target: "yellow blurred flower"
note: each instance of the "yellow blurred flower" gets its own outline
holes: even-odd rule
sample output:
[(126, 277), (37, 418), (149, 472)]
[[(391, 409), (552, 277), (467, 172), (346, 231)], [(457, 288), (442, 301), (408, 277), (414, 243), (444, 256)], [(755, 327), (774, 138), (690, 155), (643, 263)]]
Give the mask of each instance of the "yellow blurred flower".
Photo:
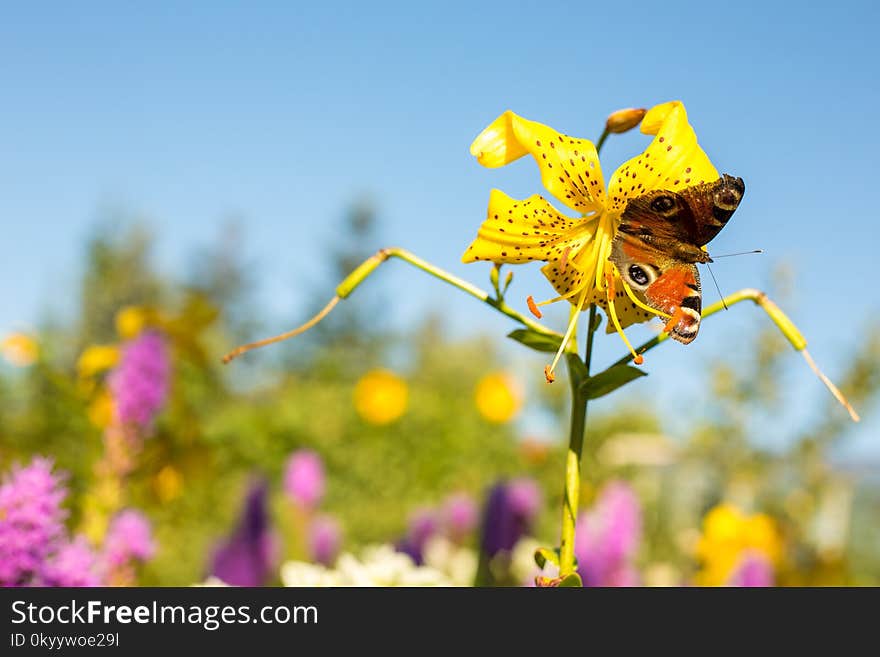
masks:
[(24, 333), (19, 332), (15, 332), (8, 335), (0, 344), (0, 349), (5, 360), (11, 364), (18, 367), (25, 367), (34, 363), (39, 355), (39, 345), (33, 337)]
[(354, 403), (356, 411), (366, 422), (376, 425), (385, 425), (397, 419), (405, 412), (408, 401), (408, 388), (405, 381), (391, 371), (376, 369), (367, 373), (357, 383), (354, 390)]
[(148, 319), (148, 312), (143, 308), (139, 306), (126, 306), (118, 311), (115, 318), (115, 323), (118, 335), (124, 340), (127, 340), (136, 337), (147, 323)]
[(489, 421), (495, 423), (505, 423), (509, 421), (518, 413), (522, 401), (522, 397), (515, 383), (508, 375), (501, 373), (490, 373), (482, 378), (478, 383), (475, 392), (475, 401), (480, 414)]
[(183, 485), (183, 476), (179, 471), (171, 465), (166, 465), (155, 476), (153, 482), (153, 487), (157, 497), (163, 503), (169, 502), (176, 498), (181, 494)]
[(114, 403), (111, 395), (107, 390), (103, 390), (94, 397), (88, 409), (88, 416), (93, 425), (99, 428), (103, 429), (109, 426), (113, 420), (114, 412)]
[(119, 357), (119, 350), (116, 346), (106, 345), (92, 345), (84, 350), (80, 356), (77, 363), (77, 371), (80, 378), (85, 379), (89, 378), (99, 373), (112, 368), (118, 363)]
[(724, 503), (714, 507), (703, 519), (703, 531), (696, 545), (696, 555), (702, 563), (702, 568), (695, 576), (696, 583), (703, 586), (718, 586), (727, 583), (744, 554), (748, 552), (757, 552), (766, 558), (774, 567), (778, 566), (782, 558), (783, 548), (782, 538), (774, 520), (767, 515), (762, 513), (747, 515), (733, 505)]

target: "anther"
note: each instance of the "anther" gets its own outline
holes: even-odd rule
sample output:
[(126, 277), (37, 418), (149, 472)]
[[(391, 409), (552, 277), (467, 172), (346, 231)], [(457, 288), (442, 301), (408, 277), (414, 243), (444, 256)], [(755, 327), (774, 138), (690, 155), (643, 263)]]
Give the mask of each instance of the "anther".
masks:
[(537, 305), (534, 300), (533, 296), (529, 295), (526, 300), (528, 307), (530, 311), (537, 319), (541, 319), (543, 316)]
[(615, 293), (614, 292), (614, 283), (613, 270), (609, 265), (605, 270), (607, 309), (613, 324), (618, 334), (621, 338), (633, 357), (633, 362), (638, 365), (642, 364), (644, 360), (643, 356), (637, 354), (625, 334), (618, 319), (614, 302)]

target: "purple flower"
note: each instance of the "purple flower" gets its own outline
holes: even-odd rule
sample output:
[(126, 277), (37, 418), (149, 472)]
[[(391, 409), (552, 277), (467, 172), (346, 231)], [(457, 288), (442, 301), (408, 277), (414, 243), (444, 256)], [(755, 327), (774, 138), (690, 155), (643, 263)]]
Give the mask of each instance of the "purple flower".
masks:
[(410, 518), (407, 535), (397, 543), (397, 550), (410, 556), (417, 565), (423, 564), (424, 558), (424, 549), (429, 539), (438, 533), (439, 525), (437, 514), (433, 509), (424, 508), (416, 511)]
[(304, 509), (312, 510), (319, 504), (324, 495), (325, 483), (325, 477), (323, 464), (319, 455), (311, 450), (300, 450), (293, 453), (288, 460), (284, 477), (284, 490), (291, 499)]
[(761, 554), (754, 551), (750, 551), (741, 558), (729, 582), (730, 586), (747, 587), (774, 587), (775, 581), (773, 567), (769, 560)]
[(155, 554), (155, 549), (150, 522), (141, 512), (131, 509), (121, 511), (115, 516), (109, 526), (103, 548), (103, 555), (106, 566), (112, 569), (121, 567), (136, 561), (143, 562), (149, 560)]
[(53, 473), (51, 460), (37, 457), (26, 467), (14, 466), (11, 472), (6, 475), (0, 488), (0, 586), (17, 586), (40, 583), (42, 570), (49, 556), (57, 550), (65, 537), (64, 521), (67, 513), (60, 508), (67, 492), (62, 483), (62, 477)]
[(61, 546), (54, 555), (45, 565), (43, 569), (41, 585), (46, 586), (75, 587), (93, 587), (103, 585), (98, 573), (97, 557), (84, 536), (78, 536), (76, 539)]
[(521, 538), (532, 531), (532, 524), (542, 504), (542, 496), (538, 484), (530, 479), (521, 478), (507, 482), (503, 481), (495, 485), (490, 491), (482, 519), (481, 551), (490, 558), (502, 551), (510, 551)]
[(341, 545), (342, 534), (340, 525), (332, 516), (322, 515), (313, 519), (309, 529), (309, 542), (312, 561), (330, 567), (335, 561)]
[(156, 416), (163, 406), (168, 392), (170, 369), (170, 363), (166, 341), (162, 334), (154, 330), (146, 330), (125, 346), (120, 363), (109, 377), (109, 385), (115, 404), (116, 419), (123, 426), (136, 428), (141, 431), (149, 431)]
[(246, 499), (244, 510), (237, 527), (229, 539), (223, 542), (216, 551), (212, 559), (211, 574), (228, 584), (238, 586), (261, 586), (267, 582), (272, 566), (272, 538), (270, 532), (267, 505), (267, 486), (264, 481), (253, 486)]
[(459, 542), (474, 530), (478, 522), (478, 509), (475, 501), (468, 495), (464, 493), (457, 493), (448, 497), (441, 510), (441, 514), (445, 530), (452, 540)]
[(577, 526), (575, 540), (575, 551), (578, 561), (578, 569), (585, 586), (635, 586), (638, 582), (638, 576), (631, 562), (638, 548), (641, 535), (641, 509), (636, 495), (626, 483), (612, 482), (605, 487), (592, 509), (580, 515)]

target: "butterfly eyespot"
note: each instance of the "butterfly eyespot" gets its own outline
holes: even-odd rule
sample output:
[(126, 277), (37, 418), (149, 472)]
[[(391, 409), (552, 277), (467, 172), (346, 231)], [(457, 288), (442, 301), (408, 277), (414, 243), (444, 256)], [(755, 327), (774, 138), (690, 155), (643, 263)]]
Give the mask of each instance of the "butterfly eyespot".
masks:
[(640, 286), (644, 286), (648, 284), (650, 278), (643, 268), (634, 264), (629, 266), (628, 271), (629, 278), (636, 284)]
[(660, 196), (651, 201), (651, 208), (657, 212), (664, 213), (671, 210), (676, 206), (675, 201), (672, 197), (663, 195), (665, 196)]

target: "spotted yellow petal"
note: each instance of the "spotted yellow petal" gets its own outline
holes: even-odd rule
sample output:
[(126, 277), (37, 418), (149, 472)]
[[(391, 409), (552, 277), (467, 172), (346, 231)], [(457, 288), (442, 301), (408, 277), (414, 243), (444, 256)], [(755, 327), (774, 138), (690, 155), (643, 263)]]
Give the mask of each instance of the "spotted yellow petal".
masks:
[(716, 180), (720, 175), (698, 143), (693, 129), (688, 122), (684, 105), (677, 100), (654, 106), (644, 117), (641, 126), (642, 133), (656, 135), (644, 153), (622, 164), (613, 175), (608, 186), (608, 206), (610, 211), (618, 213), (623, 211), (628, 199), (659, 189), (677, 191), (685, 187)]
[(562, 134), (545, 125), (522, 118), (510, 111), (506, 111), (484, 130), (472, 143), (470, 151), (482, 165), (493, 168), (502, 166), (521, 157), (527, 153), (532, 154), (538, 164), (544, 186), (557, 198), (571, 209), (583, 214), (601, 211), (605, 200), (604, 182), (595, 145), (588, 140), (577, 139)]
[[(645, 322), (656, 316), (655, 314), (646, 311), (635, 304), (628, 298), (624, 292), (617, 291), (614, 301), (615, 309), (621, 328), (626, 328), (634, 324)], [(603, 292), (601, 295), (596, 295), (594, 302), (602, 308), (608, 316), (606, 296)], [(617, 330), (609, 319), (605, 324), (605, 331), (607, 335), (613, 333)]]
[[(614, 218), (607, 213), (589, 222), (590, 234), (580, 236), (580, 249), (570, 251), (567, 260), (550, 260), (541, 270), (562, 298), (567, 298), (573, 305), (579, 302), (579, 293), (585, 287), (590, 287), (583, 307), (588, 308), (591, 303), (597, 304), (607, 312), (606, 284), (604, 276), (606, 269), (610, 264), (608, 258), (610, 254), (613, 235)], [(650, 319), (653, 315), (632, 303), (626, 295), (618, 278), (615, 287), (615, 310), (622, 327)], [(608, 333), (615, 331), (612, 324), (609, 320), (605, 325)]]
[(569, 218), (561, 214), (542, 196), (534, 195), (523, 201), (518, 201), (497, 190), (492, 189), (486, 218), (478, 232), (478, 236), (462, 256), (462, 261), (468, 263), (480, 260), (516, 264), (532, 261), (559, 261), (580, 250), (584, 243), (590, 239), (594, 231), (595, 220), (584, 218)]

